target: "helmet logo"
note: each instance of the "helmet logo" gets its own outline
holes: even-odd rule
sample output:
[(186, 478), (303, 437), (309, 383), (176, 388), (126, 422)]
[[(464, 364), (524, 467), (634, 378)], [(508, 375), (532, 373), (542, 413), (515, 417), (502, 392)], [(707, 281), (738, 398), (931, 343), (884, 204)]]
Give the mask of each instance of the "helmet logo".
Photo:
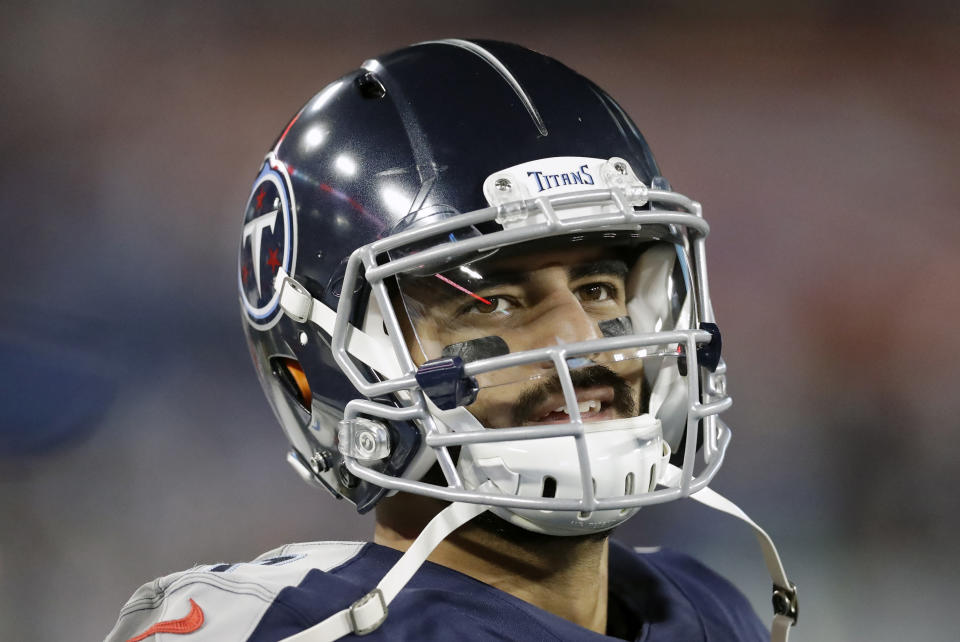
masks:
[(542, 171), (526, 171), (527, 176), (533, 177), (540, 192), (564, 185), (594, 185), (594, 180), (592, 175), (588, 171), (589, 165), (585, 163), (575, 170), (566, 172), (561, 171), (556, 173), (546, 173)]
[[(258, 295), (262, 295), (261, 279), (260, 272), (261, 262), (259, 261), (262, 235), (264, 229), (268, 227), (271, 233), (274, 231), (278, 211), (276, 209), (264, 214), (245, 224), (243, 230), (243, 239), (242, 243), (245, 247), (250, 239), (251, 245), (253, 261), (253, 266)], [(262, 201), (262, 192), (258, 198)]]
[(603, 180), (601, 170), (608, 161), (596, 158), (570, 156), (545, 158), (526, 162), (497, 172), (486, 178), (483, 185), (484, 194), (490, 204), (496, 206), (506, 202), (535, 197), (545, 192), (552, 194), (574, 192), (608, 187)]
[(289, 176), (283, 163), (270, 154), (254, 184), (245, 212), (243, 230), (239, 251), (238, 282), (241, 298), (248, 322), (259, 329), (264, 330), (275, 324), (281, 315), (279, 304), (279, 292), (274, 285), (274, 277), (280, 267), (293, 275), (296, 252), (296, 223), (293, 216), (294, 206)]

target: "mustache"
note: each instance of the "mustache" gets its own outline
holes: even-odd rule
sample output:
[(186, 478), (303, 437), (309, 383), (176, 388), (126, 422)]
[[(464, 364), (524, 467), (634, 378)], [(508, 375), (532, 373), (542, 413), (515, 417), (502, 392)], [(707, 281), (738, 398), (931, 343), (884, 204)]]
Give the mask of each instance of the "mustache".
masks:
[[(617, 415), (623, 417), (636, 416), (638, 404), (632, 387), (624, 378), (606, 366), (594, 365), (571, 370), (570, 374), (574, 388), (585, 388), (607, 386), (614, 390), (614, 398), (611, 406)], [(555, 373), (547, 380), (519, 394), (512, 411), (512, 425), (521, 426), (531, 415), (551, 395), (563, 393), (559, 376)]]

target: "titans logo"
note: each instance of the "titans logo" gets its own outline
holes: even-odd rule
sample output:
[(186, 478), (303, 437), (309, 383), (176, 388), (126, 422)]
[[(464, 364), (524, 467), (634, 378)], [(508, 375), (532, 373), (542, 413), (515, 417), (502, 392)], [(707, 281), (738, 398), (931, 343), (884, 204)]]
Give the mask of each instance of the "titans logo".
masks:
[(287, 168), (271, 154), (267, 157), (262, 170), (254, 184), (244, 215), (244, 223), (238, 262), (238, 282), (240, 295), (248, 322), (258, 329), (267, 329), (276, 323), (281, 313), (279, 306), (279, 291), (275, 286), (275, 277), (280, 267), (290, 274), (294, 274), (296, 251), (296, 223), (292, 215), (295, 207)]

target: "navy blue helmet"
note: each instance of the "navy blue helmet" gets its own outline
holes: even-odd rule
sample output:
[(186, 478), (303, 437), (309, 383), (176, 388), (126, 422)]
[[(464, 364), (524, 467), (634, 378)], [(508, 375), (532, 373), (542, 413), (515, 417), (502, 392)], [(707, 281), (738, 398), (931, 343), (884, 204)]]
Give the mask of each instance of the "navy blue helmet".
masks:
[[(560, 535), (606, 530), (629, 518), (640, 506), (685, 496), (706, 485), (720, 465), (730, 432), (717, 415), (730, 405), (707, 283), (704, 243), (708, 228), (698, 203), (669, 189), (641, 133), (616, 102), (595, 84), (552, 58), (512, 44), (487, 41), (444, 40), (421, 43), (367, 61), (317, 93), (284, 128), (263, 162), (246, 206), (238, 265), (238, 284), (246, 334), (262, 386), (293, 447), (288, 459), (307, 481), (349, 500), (364, 513), (389, 491), (401, 491), (488, 505), (500, 516), (528, 529)], [(683, 469), (680, 484), (662, 488), (661, 474), (670, 461)]]

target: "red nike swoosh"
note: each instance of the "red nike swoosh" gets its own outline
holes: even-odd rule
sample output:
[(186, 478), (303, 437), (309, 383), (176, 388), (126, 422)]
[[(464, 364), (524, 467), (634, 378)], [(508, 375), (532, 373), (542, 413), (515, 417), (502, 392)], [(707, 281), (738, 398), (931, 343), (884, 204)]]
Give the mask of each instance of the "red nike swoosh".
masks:
[(127, 640), (127, 642), (139, 642), (152, 635), (159, 633), (186, 634), (191, 633), (199, 629), (204, 624), (204, 615), (202, 610), (193, 599), (190, 598), (191, 610), (185, 617), (175, 620), (171, 620), (158, 622), (150, 627), (142, 633)]

